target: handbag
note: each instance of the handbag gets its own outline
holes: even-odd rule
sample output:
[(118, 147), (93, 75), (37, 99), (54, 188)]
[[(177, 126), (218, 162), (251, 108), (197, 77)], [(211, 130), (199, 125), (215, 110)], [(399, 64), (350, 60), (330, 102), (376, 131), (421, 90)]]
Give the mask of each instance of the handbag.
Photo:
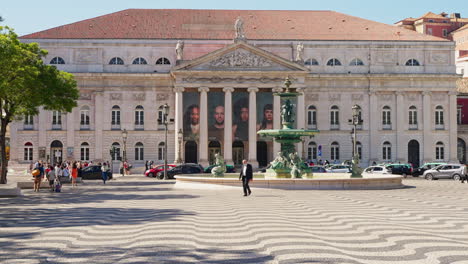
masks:
[(39, 169), (35, 169), (31, 172), (33, 177), (39, 176), (40, 174), (40, 170)]

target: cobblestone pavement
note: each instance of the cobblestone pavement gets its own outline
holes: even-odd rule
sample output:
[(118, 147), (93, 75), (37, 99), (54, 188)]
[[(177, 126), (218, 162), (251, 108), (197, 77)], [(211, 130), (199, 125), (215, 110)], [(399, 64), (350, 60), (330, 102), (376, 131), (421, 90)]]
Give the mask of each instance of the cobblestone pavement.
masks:
[(243, 198), (241, 188), (216, 190), (185, 190), (173, 188), (175, 182), (164, 182), (139, 176), (119, 178), (104, 185), (99, 181), (89, 181), (73, 189), (65, 184), (63, 193), (24, 191), (24, 198), (0, 198), (0, 263), (249, 263), (405, 263), (468, 263), (468, 185), (448, 180), (430, 181), (410, 179), (404, 181), (408, 188), (396, 190), (374, 191), (296, 191), (253, 189), (253, 195)]

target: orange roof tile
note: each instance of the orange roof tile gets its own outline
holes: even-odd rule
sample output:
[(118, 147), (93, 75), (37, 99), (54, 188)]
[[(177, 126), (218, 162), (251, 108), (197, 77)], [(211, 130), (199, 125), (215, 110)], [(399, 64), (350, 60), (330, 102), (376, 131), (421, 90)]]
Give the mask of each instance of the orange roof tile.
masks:
[(199, 10), (177, 9), (129, 9), (125, 10), (34, 33), (22, 36), (21, 39), (208, 39), (225, 40), (234, 38), (234, 22), (240, 15), (244, 21), (244, 28), (247, 39), (258, 40), (376, 40), (399, 41), (448, 41), (441, 38), (418, 33), (413, 31), (344, 14), (332, 11), (288, 11), (258, 10)]
[(444, 17), (441, 15), (430, 12), (427, 12), (427, 13), (420, 17), (421, 18), (431, 18), (442, 19), (446, 19), (448, 18)]

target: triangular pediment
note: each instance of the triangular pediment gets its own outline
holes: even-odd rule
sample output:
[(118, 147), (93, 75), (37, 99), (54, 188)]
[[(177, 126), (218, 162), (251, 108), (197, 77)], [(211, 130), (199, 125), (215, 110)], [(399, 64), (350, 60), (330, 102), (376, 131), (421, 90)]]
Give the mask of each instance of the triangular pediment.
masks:
[(191, 61), (185, 62), (175, 67), (173, 71), (256, 71), (309, 71), (306, 67), (290, 61), (269, 52), (256, 47), (244, 42), (238, 42), (230, 45), (224, 48), (215, 51), (195, 59)]

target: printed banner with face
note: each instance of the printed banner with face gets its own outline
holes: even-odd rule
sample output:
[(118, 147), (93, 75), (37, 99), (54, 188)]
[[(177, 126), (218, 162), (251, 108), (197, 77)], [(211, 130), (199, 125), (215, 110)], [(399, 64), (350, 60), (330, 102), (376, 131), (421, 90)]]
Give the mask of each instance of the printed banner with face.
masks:
[[(257, 131), (267, 129), (273, 129), (273, 96), (271, 92), (258, 92), (256, 97), (257, 99), (257, 125), (256, 129)], [(266, 140), (271, 140), (271, 138), (259, 137), (259, 139)]]
[(208, 137), (209, 141), (219, 141), (221, 144), (224, 140), (225, 115), (224, 100), (224, 92), (209, 92), (208, 95)]
[(199, 95), (198, 92), (184, 92), (183, 95), (183, 105), (184, 111), (183, 122), (184, 140), (197, 140), (199, 135), (200, 125), (199, 123), (200, 119)]
[(233, 141), (248, 141), (249, 128), (248, 123), (249, 125), (249, 96), (247, 92), (239, 92), (233, 93), (232, 102), (233, 102), (232, 107), (233, 119), (232, 117), (233, 123), (232, 127), (233, 129)]

